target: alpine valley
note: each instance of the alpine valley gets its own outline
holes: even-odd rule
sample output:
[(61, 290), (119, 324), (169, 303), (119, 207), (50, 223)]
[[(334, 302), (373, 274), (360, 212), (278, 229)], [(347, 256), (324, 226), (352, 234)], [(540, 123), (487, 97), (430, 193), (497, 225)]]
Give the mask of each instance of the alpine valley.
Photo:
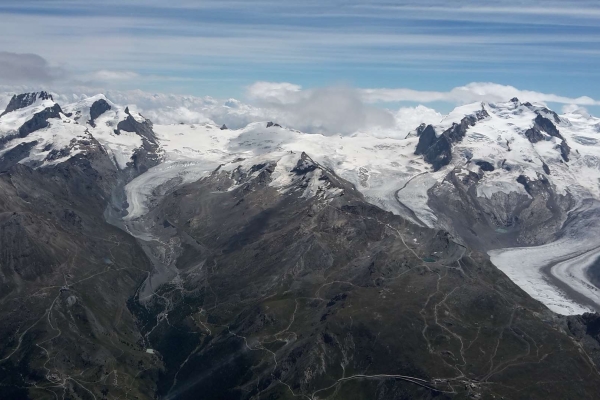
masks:
[(600, 391), (600, 211), (600, 120), (580, 110), (560, 116), (545, 106), (515, 98), (503, 103), (472, 103), (404, 132), (384, 131), (329, 135), (304, 133), (277, 121), (253, 122), (239, 129), (229, 129), (220, 121), (192, 124), (156, 125), (131, 106), (115, 104), (102, 94), (61, 105), (47, 92), (14, 95), (0, 119), (0, 397), (4, 399), (580, 399), (595, 399)]

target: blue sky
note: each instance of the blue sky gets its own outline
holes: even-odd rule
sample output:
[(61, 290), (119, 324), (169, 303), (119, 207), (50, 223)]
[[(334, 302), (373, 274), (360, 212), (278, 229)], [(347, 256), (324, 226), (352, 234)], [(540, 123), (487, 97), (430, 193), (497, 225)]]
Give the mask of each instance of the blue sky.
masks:
[[(584, 96), (600, 99), (600, 2), (583, 0), (557, 1), (483, 1), (461, 0), (452, 2), (432, 0), (410, 1), (311, 1), (267, 0), (257, 1), (139, 0), (127, 1), (105, 0), (98, 2), (67, 0), (3, 0), (0, 4), (0, 50), (9, 63), (0, 60), (0, 84), (13, 84), (55, 86), (79, 85), (120, 89), (139, 89), (156, 92), (243, 98), (247, 87), (257, 81), (289, 82), (308, 88), (336, 85), (386, 89), (405, 88), (421, 91), (446, 92), (472, 82), (493, 82), (521, 89), (573, 98)], [(461, 100), (430, 100), (432, 104), (445, 108)], [(38, 56), (35, 66), (21, 56), (25, 53)], [(402, 97), (402, 102), (426, 102), (421, 95), (412, 100)], [(598, 110), (598, 105), (588, 104), (589, 110)]]

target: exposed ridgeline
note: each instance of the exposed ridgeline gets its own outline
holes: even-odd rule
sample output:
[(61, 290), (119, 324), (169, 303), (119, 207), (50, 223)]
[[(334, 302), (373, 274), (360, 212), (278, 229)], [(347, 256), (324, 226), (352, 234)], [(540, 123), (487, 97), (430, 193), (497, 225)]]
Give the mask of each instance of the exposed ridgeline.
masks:
[(151, 121), (140, 116), (142, 120), (140, 121), (130, 114), (129, 108), (125, 108), (125, 113), (128, 115), (126, 119), (118, 123), (115, 133), (118, 135), (122, 131), (133, 132), (137, 134), (142, 140), (143, 145), (136, 152), (132, 157), (134, 167), (139, 173), (143, 173), (149, 168), (156, 165), (160, 162), (159, 149), (159, 144), (156, 135), (153, 130), (153, 125)]
[(423, 155), (424, 160), (433, 166), (434, 171), (437, 171), (451, 162), (452, 158), (452, 145), (463, 140), (469, 127), (473, 127), (477, 122), (490, 116), (484, 108), (473, 115), (465, 116), (459, 123), (455, 123), (438, 137), (434, 127), (429, 125), (424, 129), (420, 131), (418, 143), (414, 155)]
[(89, 122), (92, 127), (96, 127), (95, 120), (103, 114), (111, 109), (110, 104), (104, 99), (100, 99), (95, 101), (90, 108), (90, 118)]
[(13, 111), (31, 106), (32, 105), (39, 101), (48, 100), (53, 100), (53, 96), (44, 91), (39, 92), (29, 93), (15, 95), (12, 97), (4, 112), (0, 116), (0, 117)]
[(565, 162), (569, 162), (569, 155), (571, 150), (564, 137), (560, 133), (556, 126), (548, 119), (539, 114), (538, 114), (534, 122), (534, 126), (525, 132), (525, 135), (532, 144), (547, 139), (545, 133), (551, 137), (557, 138), (561, 140), (560, 147), (562, 157)]
[(62, 112), (61, 106), (55, 103), (52, 107), (48, 107), (41, 111), (33, 115), (32, 119), (24, 123), (19, 129), (19, 137), (23, 138), (36, 131), (46, 128), (50, 126), (49, 119), (53, 118), (57, 119), (61, 117), (60, 115)]

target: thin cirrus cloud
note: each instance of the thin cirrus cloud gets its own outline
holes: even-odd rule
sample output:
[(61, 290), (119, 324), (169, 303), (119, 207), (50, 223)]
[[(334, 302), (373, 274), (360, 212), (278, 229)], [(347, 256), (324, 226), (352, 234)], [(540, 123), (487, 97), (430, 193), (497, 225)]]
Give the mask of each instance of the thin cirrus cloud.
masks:
[(119, 71), (103, 70), (99, 70), (89, 75), (89, 78), (92, 80), (104, 82), (128, 80), (137, 79), (141, 77), (138, 73), (131, 71)]
[[(519, 97), (521, 101), (540, 103), (550, 102), (565, 104), (561, 111), (586, 113), (584, 106), (600, 104), (597, 100), (589, 98), (572, 98), (537, 92), (520, 90), (514, 87), (489, 83), (473, 83), (443, 92), (421, 91), (403, 88), (387, 89), (359, 89), (341, 85), (306, 89), (296, 84), (284, 82), (270, 82), (260, 81), (246, 87), (246, 103), (234, 99), (220, 100), (209, 97), (156, 93), (137, 90), (126, 91), (99, 89), (91, 87), (65, 87), (62, 92), (54, 92), (54, 97), (61, 105), (100, 93), (116, 104), (133, 107), (157, 124), (200, 123), (213, 122), (237, 129), (253, 122), (275, 121), (285, 126), (311, 133), (332, 134), (351, 134), (355, 132), (368, 130), (375, 135), (403, 137), (422, 123), (436, 123), (442, 119), (442, 114), (430, 108), (420, 105), (416, 107), (401, 107), (395, 111), (381, 106), (375, 103), (411, 102), (425, 104), (443, 102), (453, 105), (482, 101), (492, 102), (509, 100), (513, 97)], [(24, 91), (35, 90), (31, 87), (9, 88), (0, 86), (0, 90)], [(5, 106), (12, 93), (0, 93), (0, 104)]]
[[(316, 1), (266, 0), (247, 2), (236, 0), (203, 1), (177, 0), (167, 3), (155, 0), (105, 0), (102, 6), (82, 0), (23, 0), (0, 4), (0, 48), (6, 52), (38, 54), (38, 73), (17, 75), (19, 82), (46, 83), (68, 80), (122, 90), (141, 88), (165, 93), (176, 92), (223, 97), (238, 96), (242, 87), (256, 81), (276, 80), (301, 83), (304, 87), (322, 87), (337, 82), (372, 89), (360, 92), (360, 98), (368, 102), (402, 101), (406, 98), (452, 102), (463, 99), (474, 100), (494, 93), (478, 95), (473, 88), (457, 90), (468, 81), (508, 82), (515, 87), (529, 87), (540, 93), (560, 93), (552, 101), (550, 95), (540, 97), (544, 102), (571, 99), (587, 104), (582, 95), (597, 97), (600, 90), (600, 55), (596, 46), (600, 39), (600, 5), (597, 1), (575, 0), (569, 2), (550, 0), (497, 0), (493, 4), (472, 0), (458, 0), (451, 3), (439, 0), (401, 0), (392, 2), (380, 0), (348, 0)], [(509, 90), (487, 85), (486, 90), (499, 90), (497, 97), (504, 97)], [(59, 67), (49, 74), (49, 65)]]

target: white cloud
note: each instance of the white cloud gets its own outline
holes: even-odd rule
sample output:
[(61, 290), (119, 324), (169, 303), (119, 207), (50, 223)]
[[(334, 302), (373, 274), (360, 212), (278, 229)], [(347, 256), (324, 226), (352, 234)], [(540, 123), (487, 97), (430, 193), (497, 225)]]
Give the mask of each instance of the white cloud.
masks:
[(103, 81), (103, 82), (112, 81), (117, 81), (137, 79), (141, 76), (137, 73), (132, 71), (121, 71), (103, 70), (99, 70), (89, 75), (88, 78), (92, 80)]
[(346, 134), (369, 128), (390, 128), (394, 126), (394, 117), (390, 111), (370, 106), (364, 103), (358, 90), (349, 87), (339, 86), (302, 90), (300, 86), (283, 82), (279, 83), (259, 82), (248, 88), (247, 96), (261, 107), (270, 110), (278, 122), (308, 132), (315, 132), (328, 134), (337, 133)]
[(443, 119), (443, 115), (435, 110), (421, 105), (414, 107), (403, 107), (399, 109), (395, 115), (396, 121), (396, 126), (399, 131), (403, 133), (407, 133), (412, 131), (422, 123), (429, 124), (437, 124)]
[[(391, 111), (371, 103), (402, 102), (421, 103), (442, 102), (452, 105), (483, 101), (496, 102), (509, 100), (516, 96), (523, 102), (528, 101), (536, 103), (552, 102), (566, 104), (561, 111), (587, 113), (583, 105), (596, 105), (599, 101), (586, 97), (574, 98), (517, 89), (513, 87), (491, 83), (473, 83), (444, 92), (420, 91), (405, 88), (391, 89), (356, 89), (344, 86), (304, 89), (299, 85), (283, 82), (258, 82), (246, 88), (249, 104), (233, 99), (218, 100), (214, 98), (183, 95), (145, 92), (141, 90), (119, 91), (80, 86), (54, 90), (55, 99), (62, 104), (78, 101), (83, 97), (101, 93), (116, 104), (132, 107), (157, 124), (200, 123), (212, 121), (219, 125), (224, 124), (233, 129), (242, 128), (252, 122), (274, 121), (284, 126), (312, 133), (337, 134), (350, 134), (360, 131), (367, 131), (376, 136), (403, 137), (422, 123), (434, 124), (442, 120), (442, 114), (422, 105), (415, 107), (404, 107)], [(49, 87), (0, 86), (0, 105), (5, 105), (12, 94), (44, 89), (52, 91)]]
[(365, 89), (361, 90), (362, 97), (367, 103), (390, 102), (401, 102), (406, 101), (422, 103), (437, 102), (445, 102), (455, 104), (462, 104), (480, 101), (497, 102), (506, 101), (514, 97), (518, 98), (522, 101), (527, 101), (541, 103), (552, 102), (566, 104), (591, 105), (600, 105), (600, 101), (584, 96), (576, 98), (572, 98), (558, 95), (518, 89), (512, 86), (486, 82), (475, 82), (464, 86), (454, 88), (447, 92), (431, 91), (421, 91), (403, 88), (391, 89), (384, 88), (378, 89)]
[(583, 116), (590, 117), (590, 115), (588, 111), (585, 107), (580, 106), (576, 104), (569, 104), (562, 107), (562, 113), (565, 114), (578, 114)]
[(301, 93), (300, 92), (302, 88), (301, 86), (285, 82), (268, 82), (260, 81), (250, 85), (247, 89), (247, 95), (250, 99), (255, 100), (263, 101), (271, 103), (288, 104), (295, 101)]

